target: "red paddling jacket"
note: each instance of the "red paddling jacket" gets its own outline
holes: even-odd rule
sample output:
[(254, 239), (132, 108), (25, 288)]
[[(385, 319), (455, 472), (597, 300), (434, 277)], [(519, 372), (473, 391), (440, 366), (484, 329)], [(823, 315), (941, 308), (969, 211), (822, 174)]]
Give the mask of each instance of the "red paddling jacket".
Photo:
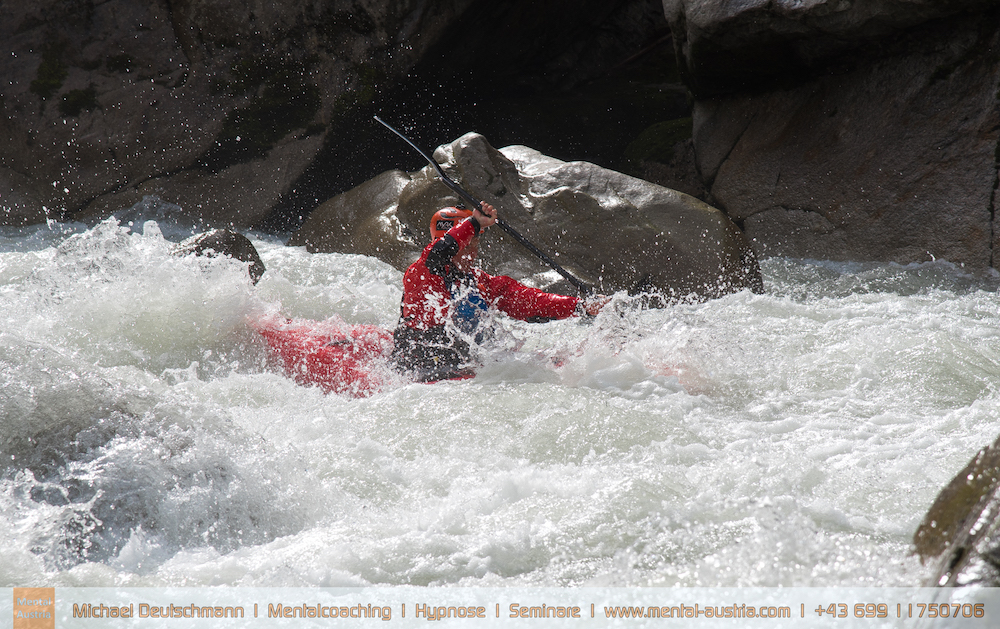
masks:
[(527, 321), (543, 321), (566, 318), (575, 315), (578, 297), (558, 295), (525, 286), (507, 276), (494, 276), (477, 269), (465, 274), (452, 263), (452, 258), (469, 244), (479, 231), (479, 225), (472, 219), (466, 219), (453, 227), (443, 236), (429, 244), (404, 274), (400, 321), (394, 333), (395, 346), (393, 358), (397, 366), (422, 380), (436, 380), (460, 375), (462, 369), (470, 364), (470, 346), (453, 324), (458, 322), (458, 329), (470, 335), (476, 332), (455, 319), (471, 308), (492, 306), (514, 318)]

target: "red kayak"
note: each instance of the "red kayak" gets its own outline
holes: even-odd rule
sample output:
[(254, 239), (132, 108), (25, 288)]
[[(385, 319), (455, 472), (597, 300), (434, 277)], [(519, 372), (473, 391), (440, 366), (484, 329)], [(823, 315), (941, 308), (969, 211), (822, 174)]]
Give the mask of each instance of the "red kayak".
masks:
[(337, 316), (325, 321), (295, 320), (276, 317), (258, 321), (253, 326), (265, 339), (280, 361), (287, 376), (306, 386), (320, 386), (326, 394), (331, 392), (364, 398), (379, 391), (396, 375), (387, 362), (393, 348), (392, 332), (377, 325), (348, 324)]

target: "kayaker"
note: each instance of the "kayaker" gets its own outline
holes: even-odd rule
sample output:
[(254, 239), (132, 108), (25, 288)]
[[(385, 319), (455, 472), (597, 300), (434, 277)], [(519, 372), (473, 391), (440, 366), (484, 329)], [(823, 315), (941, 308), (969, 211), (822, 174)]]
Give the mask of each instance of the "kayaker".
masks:
[(401, 318), (394, 332), (393, 361), (399, 369), (422, 381), (441, 380), (471, 373), (471, 343), (481, 343), (488, 330), (483, 320), (491, 306), (519, 320), (539, 322), (585, 314), (596, 315), (610, 298), (597, 296), (586, 299), (549, 293), (523, 285), (508, 276), (492, 276), (473, 266), (479, 249), (479, 240), (483, 231), (497, 222), (497, 210), (486, 202), (472, 211), (461, 206), (445, 208), (434, 214), (430, 222), (431, 242), (404, 274)]

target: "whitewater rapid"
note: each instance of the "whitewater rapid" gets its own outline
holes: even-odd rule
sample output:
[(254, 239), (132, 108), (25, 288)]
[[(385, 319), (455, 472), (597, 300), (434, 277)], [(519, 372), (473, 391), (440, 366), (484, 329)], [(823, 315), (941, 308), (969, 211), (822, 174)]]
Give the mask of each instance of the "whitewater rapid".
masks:
[(172, 256), (176, 225), (138, 220), (94, 226), (54, 224), (0, 232), (0, 582), (10, 586), (356, 586), (360, 585), (561, 586), (917, 586), (931, 573), (912, 553), (911, 536), (937, 493), (978, 449), (997, 438), (1000, 314), (997, 276), (977, 276), (945, 262), (901, 266), (776, 259), (762, 261), (766, 292), (650, 310), (621, 296), (593, 322), (502, 323), (520, 349), (495, 352), (473, 380), (426, 385), (401, 382), (369, 398), (352, 399), (297, 385), (284, 376), (248, 322), (272, 314), (393, 326), (398, 315), (401, 273), (374, 259), (285, 248), (279, 239), (249, 233), (269, 270), (255, 288), (234, 260)]

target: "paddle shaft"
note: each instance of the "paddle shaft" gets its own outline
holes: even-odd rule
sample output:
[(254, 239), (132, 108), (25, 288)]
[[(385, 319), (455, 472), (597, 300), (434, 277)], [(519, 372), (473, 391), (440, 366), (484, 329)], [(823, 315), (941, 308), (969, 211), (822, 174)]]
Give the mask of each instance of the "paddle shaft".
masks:
[[(539, 258), (577, 288), (581, 295), (586, 296), (593, 292), (593, 288), (574, 276), (514, 229), (502, 219), (497, 218), (496, 224), (515, 239), (524, 247)], [(402, 139), (425, 158), (436, 170), (441, 181), (460, 196), (477, 208), (482, 209), (481, 201), (474, 197), (449, 177), (435, 160), (412, 142), (405, 136), (376, 115), (373, 118)]]

